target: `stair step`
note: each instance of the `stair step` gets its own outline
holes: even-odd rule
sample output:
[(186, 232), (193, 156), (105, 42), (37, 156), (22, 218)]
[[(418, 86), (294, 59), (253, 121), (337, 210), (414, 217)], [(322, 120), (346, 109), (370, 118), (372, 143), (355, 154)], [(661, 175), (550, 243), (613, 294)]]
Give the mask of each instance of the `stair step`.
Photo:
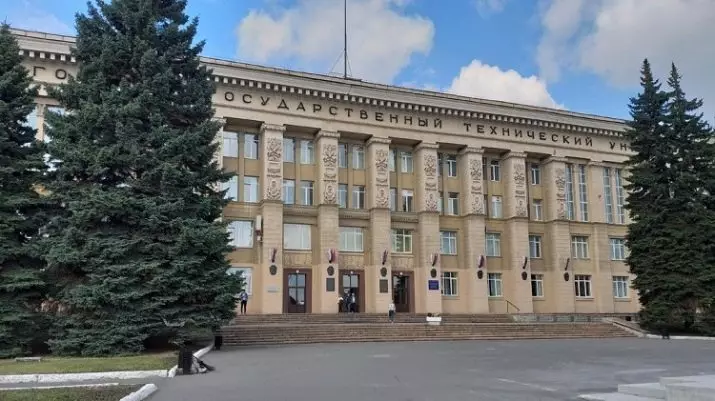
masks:
[(661, 384), (656, 382), (656, 383), (628, 384), (623, 384), (618, 386), (618, 391), (619, 393), (651, 398), (665, 400), (666, 398), (666, 390)]
[(594, 401), (656, 401), (659, 399), (655, 398), (645, 397), (627, 394), (617, 393), (604, 393), (600, 394), (590, 394), (580, 395), (579, 399), (583, 400)]

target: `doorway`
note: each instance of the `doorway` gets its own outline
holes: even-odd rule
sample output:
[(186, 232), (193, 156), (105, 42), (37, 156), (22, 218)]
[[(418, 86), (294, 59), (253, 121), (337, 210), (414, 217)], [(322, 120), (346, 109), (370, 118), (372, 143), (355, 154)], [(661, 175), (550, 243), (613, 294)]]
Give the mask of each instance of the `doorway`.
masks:
[(310, 271), (306, 270), (284, 270), (284, 313), (308, 313), (310, 309), (311, 292)]
[(411, 276), (412, 275), (402, 272), (392, 274), (392, 287), (393, 301), (395, 305), (396, 312), (401, 313), (407, 313), (411, 312), (411, 306), (413, 301), (411, 291), (412, 287)]
[(355, 312), (362, 312), (364, 309), (364, 296), (363, 273), (362, 271), (350, 270), (340, 270), (339, 296), (345, 298), (346, 294), (355, 294), (356, 300), (356, 308)]

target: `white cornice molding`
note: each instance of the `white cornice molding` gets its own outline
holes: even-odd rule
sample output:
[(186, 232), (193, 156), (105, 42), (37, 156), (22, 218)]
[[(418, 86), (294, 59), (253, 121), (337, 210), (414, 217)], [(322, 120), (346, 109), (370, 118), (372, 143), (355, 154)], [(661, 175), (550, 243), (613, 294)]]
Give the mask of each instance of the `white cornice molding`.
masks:
[[(213, 81), (226, 86), (277, 93), (292, 94), (322, 100), (385, 108), (399, 112), (417, 112), (437, 117), (446, 116), (486, 122), (496, 122), (528, 126), (538, 129), (550, 129), (602, 136), (621, 136), (626, 127), (624, 120), (533, 106), (464, 97), (455, 95), (364, 82), (360, 80), (339, 78), (330, 76), (285, 70), (205, 57), (201, 57), (202, 63), (213, 69)], [(20, 54), (31, 59), (77, 64), (76, 58), (70, 54), (70, 47), (76, 42), (74, 37), (13, 29), (22, 49)]]

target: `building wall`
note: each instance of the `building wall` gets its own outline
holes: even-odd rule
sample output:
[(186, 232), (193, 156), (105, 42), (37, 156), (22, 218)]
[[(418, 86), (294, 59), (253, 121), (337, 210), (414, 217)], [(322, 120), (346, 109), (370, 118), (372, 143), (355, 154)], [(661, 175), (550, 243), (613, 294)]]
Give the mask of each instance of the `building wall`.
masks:
[[(361, 311), (384, 313), (393, 297), (393, 276), (409, 278), (408, 310), (419, 313), (503, 313), (636, 312), (639, 308), (635, 292), (629, 288), (617, 298), (613, 277), (623, 277), (627, 288), (632, 278), (622, 259), (613, 255), (611, 242), (624, 239), (628, 218), (619, 205), (618, 179), (625, 186), (625, 171), (620, 169), (630, 150), (619, 134), (625, 127), (621, 120), (395, 88), (309, 74), (292, 73), (205, 58), (203, 62), (213, 69), (217, 88), (214, 97), (217, 118), (221, 120), (219, 163), (236, 177), (230, 187), (237, 197), (225, 209), (224, 218), (249, 228), (233, 234), (237, 245), (227, 258), (250, 279), (249, 313), (281, 313), (291, 310), (287, 298), (293, 273), (308, 273), (305, 312), (336, 313), (343, 273), (357, 276)], [(36, 117), (39, 140), (44, 140), (44, 110), (55, 102), (45, 96), (44, 86), (62, 82), (78, 68), (68, 52), (72, 38), (16, 30), (26, 58), (25, 64), (42, 86)], [(395, 249), (394, 230), (411, 235), (411, 249)], [(349, 249), (341, 242), (341, 231), (349, 227), (353, 232)], [(304, 225), (305, 232), (296, 233), (285, 225)], [(283, 182), (294, 181), (292, 199)], [(347, 191), (347, 202), (341, 206), (342, 189)], [(311, 184), (311, 191), (303, 190), (300, 183)], [(243, 188), (254, 179), (258, 187)]]

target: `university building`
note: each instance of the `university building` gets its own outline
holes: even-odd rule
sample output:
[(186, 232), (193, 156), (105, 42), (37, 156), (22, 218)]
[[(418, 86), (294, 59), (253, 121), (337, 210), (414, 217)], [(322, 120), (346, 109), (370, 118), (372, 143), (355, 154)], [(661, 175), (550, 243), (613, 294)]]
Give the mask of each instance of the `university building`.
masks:
[[(225, 210), (234, 250), (228, 255), (235, 271), (245, 275), (249, 314), (303, 313), (338, 313), (338, 298), (347, 291), (356, 293), (359, 312), (384, 313), (392, 300), (400, 313), (631, 313), (639, 310), (637, 295), (630, 287), (632, 278), (624, 262), (627, 215), (624, 209), (625, 162), (630, 150), (621, 135), (626, 125), (622, 120), (537, 107), (463, 97), (213, 59), (202, 59), (214, 71), (216, 116), (221, 122), (219, 163), (234, 176), (226, 185), (231, 202)], [(64, 81), (78, 69), (69, 49), (75, 38), (15, 29), (27, 67), (42, 89), (32, 121), (43, 141), (43, 113), (56, 105), (43, 88)]]

